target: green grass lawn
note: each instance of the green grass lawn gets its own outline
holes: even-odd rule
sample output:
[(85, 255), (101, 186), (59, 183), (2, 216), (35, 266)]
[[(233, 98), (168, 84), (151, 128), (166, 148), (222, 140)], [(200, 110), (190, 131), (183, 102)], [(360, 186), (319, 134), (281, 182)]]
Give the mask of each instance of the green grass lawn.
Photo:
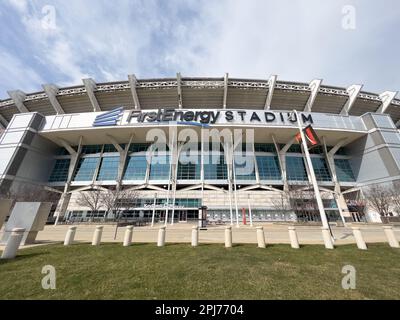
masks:
[[(160, 249), (153, 244), (135, 244), (130, 247), (110, 243), (95, 247), (88, 244), (79, 244), (67, 247), (60, 245), (50, 245), (21, 250), (17, 259), (8, 261), (0, 260), (0, 299), (387, 299), (400, 299), (400, 251), (383, 244), (369, 244), (369, 251), (360, 251), (353, 245), (340, 246), (333, 250), (326, 250), (323, 246), (315, 245), (304, 246), (298, 250), (292, 249), (287, 245), (271, 245), (262, 250), (252, 245), (237, 245), (228, 250), (222, 245), (201, 245), (194, 249), (188, 244), (170, 244)], [(41, 270), (44, 265), (53, 265), (56, 269), (57, 277), (56, 290), (44, 290), (41, 286), (42, 277)], [(349, 264), (356, 268), (356, 290), (342, 290), (341, 281), (345, 275), (341, 273), (342, 267)]]

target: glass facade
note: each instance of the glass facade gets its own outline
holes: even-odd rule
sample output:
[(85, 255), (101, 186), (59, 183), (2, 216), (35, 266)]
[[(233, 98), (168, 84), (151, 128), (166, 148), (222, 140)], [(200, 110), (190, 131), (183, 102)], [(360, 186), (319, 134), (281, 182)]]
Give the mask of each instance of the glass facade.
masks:
[(287, 179), (290, 181), (307, 181), (308, 177), (304, 162), (302, 157), (288, 156), (286, 157), (286, 161)]
[(225, 162), (225, 158), (223, 154), (213, 155), (209, 154), (204, 157), (204, 179), (215, 180), (225, 180), (228, 178), (227, 167)]
[(279, 164), (279, 161), (277, 156), (257, 156), (256, 159), (257, 159), (257, 163), (259, 174), (260, 179), (263, 180), (280, 180), (281, 178), (281, 172)]
[(151, 158), (150, 173), (150, 180), (168, 180), (169, 178), (170, 164), (170, 159), (169, 155), (155, 155)]
[[(273, 143), (254, 143), (254, 149), (257, 154), (255, 158), (252, 152), (248, 156), (239, 151), (235, 152), (235, 173), (237, 181), (256, 181), (256, 176), (254, 158), (256, 161), (260, 180), (282, 181), (279, 160)], [(115, 181), (118, 175), (119, 157), (118, 152), (113, 144), (82, 145), (82, 154), (92, 154), (92, 156), (82, 157), (78, 162), (76, 170), (73, 176), (73, 181), (91, 181), (100, 161), (99, 170), (96, 181)], [(127, 158), (123, 180), (144, 180), (146, 176), (147, 164), (145, 152), (149, 149), (151, 143), (132, 143), (129, 149), (130, 153)], [(222, 145), (218, 144), (221, 150), (211, 153), (206, 152), (204, 159), (204, 180), (228, 180), (228, 172)], [(289, 181), (308, 181), (306, 168), (299, 144), (293, 144), (289, 149), (286, 158), (287, 177)], [(149, 180), (168, 180), (170, 168), (169, 161), (169, 155), (164, 155), (164, 152), (156, 152), (151, 159)], [(201, 155), (196, 155), (197, 162), (182, 163), (182, 156), (178, 164), (177, 175), (177, 180), (201, 180)], [(70, 159), (57, 159), (54, 167), (49, 178), (49, 182), (67, 182)], [(355, 182), (355, 178), (348, 159), (334, 159), (338, 180), (341, 182)], [(332, 180), (329, 168), (324, 157), (311, 156), (316, 177), (318, 181), (330, 182)], [(68, 156), (68, 152), (64, 148), (60, 148), (56, 151), (58, 156)], [(323, 148), (319, 146), (309, 151), (314, 154), (323, 154)], [(252, 149), (252, 146), (244, 144), (240, 147)], [(103, 153), (102, 159), (93, 155)], [(341, 153), (344, 153), (344, 149), (340, 148)], [(328, 151), (333, 147), (327, 146)], [(125, 148), (125, 143), (120, 145)]]
[(127, 162), (125, 171), (123, 180), (144, 180), (146, 176), (147, 164), (147, 160), (145, 155), (138, 155), (134, 156), (130, 156), (127, 158)]
[(100, 153), (102, 150), (103, 146), (101, 145), (84, 145), (86, 146), (82, 146), (82, 150), (81, 153), (84, 154), (93, 154)]
[(330, 173), (325, 160), (324, 158), (317, 158), (313, 157), (311, 158), (315, 174), (317, 181), (331, 181), (331, 178)]
[(334, 160), (336, 171), (337, 177), (340, 183), (341, 182), (353, 182), (355, 181), (355, 177), (352, 170), (348, 159), (336, 159)]
[(97, 167), (98, 163), (100, 159), (99, 157), (89, 157), (87, 158), (81, 158), (78, 163), (76, 171), (74, 177), (73, 181), (91, 181), (93, 178), (94, 173)]
[(120, 157), (118, 156), (114, 156), (110, 157), (103, 157), (101, 161), (101, 164), (97, 178), (97, 181), (99, 181), (116, 180), (118, 176), (118, 172), (119, 162)]
[(69, 166), (70, 164), (70, 159), (60, 159), (56, 160), (55, 164), (49, 179), (49, 182), (66, 182), (68, 177)]
[(254, 157), (251, 153), (251, 155), (246, 155), (238, 156), (240, 155), (235, 155), (234, 160), (235, 158), (235, 176), (236, 180), (256, 180), (255, 169), (255, 162)]
[(147, 151), (150, 145), (149, 143), (135, 143), (130, 145), (129, 150), (131, 152), (142, 152)]
[(255, 152), (267, 152), (274, 153), (276, 152), (275, 147), (275, 145), (270, 143), (256, 143), (255, 142), (254, 147)]
[(179, 162), (178, 166), (177, 179), (180, 180), (191, 180), (200, 179), (201, 171), (201, 161), (200, 156), (196, 156), (197, 159), (192, 162), (182, 164), (184, 163)]

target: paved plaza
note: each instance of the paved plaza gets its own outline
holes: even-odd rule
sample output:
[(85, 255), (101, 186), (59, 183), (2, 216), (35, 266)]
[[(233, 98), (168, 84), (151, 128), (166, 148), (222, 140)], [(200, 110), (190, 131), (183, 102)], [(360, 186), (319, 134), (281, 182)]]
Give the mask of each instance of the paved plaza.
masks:
[[(232, 226), (233, 240), (234, 243), (257, 243), (256, 232), (256, 226), (263, 226), (267, 244), (289, 244), (288, 224), (268, 223), (263, 224), (257, 224), (252, 227), (248, 225)], [(191, 239), (191, 230), (194, 224), (188, 223), (179, 223), (172, 225), (168, 224), (166, 231), (166, 243), (190, 243)], [(46, 225), (44, 230), (38, 233), (37, 240), (37, 244), (44, 244), (62, 242), (70, 225)], [(319, 226), (296, 226), (298, 237), (300, 244), (323, 244), (321, 229)], [(147, 243), (156, 242), (159, 228), (165, 224), (158, 224), (153, 227), (149, 226), (134, 227), (133, 234), (133, 242)], [(367, 244), (377, 242), (387, 242), (387, 240), (381, 224), (368, 225), (366, 224), (357, 224), (361, 229), (364, 238)], [(199, 235), (199, 239), (200, 243), (224, 243), (224, 233), (225, 225), (220, 226), (208, 226), (206, 230), (200, 230)], [(125, 227), (120, 227), (116, 230), (116, 224), (105, 224), (101, 241), (104, 242), (122, 242), (125, 230)], [(332, 230), (335, 238), (335, 245), (355, 243), (350, 224), (346, 227), (340, 227), (332, 226)], [(75, 237), (75, 241), (80, 242), (91, 242), (96, 225), (102, 224), (76, 224), (77, 228)], [(396, 238), (400, 240), (400, 226), (394, 227)]]

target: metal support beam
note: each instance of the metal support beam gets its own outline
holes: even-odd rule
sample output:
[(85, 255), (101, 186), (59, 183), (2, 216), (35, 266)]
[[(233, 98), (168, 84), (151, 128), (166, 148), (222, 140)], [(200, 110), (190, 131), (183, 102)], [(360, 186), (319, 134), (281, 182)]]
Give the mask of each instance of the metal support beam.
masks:
[(395, 91), (386, 91), (382, 93), (379, 96), (382, 101), (382, 103), (381, 105), (376, 112), (379, 113), (385, 113), (387, 109), (390, 105), (397, 94), (399, 92)]
[(137, 80), (136, 76), (133, 74), (129, 75), (128, 74), (128, 78), (130, 85), (131, 92), (134, 103), (134, 108), (137, 109), (141, 109), (140, 102), (137, 93), (137, 89), (136, 89), (138, 81)]
[(265, 105), (264, 109), (267, 110), (271, 109), (271, 105), (274, 91), (276, 84), (277, 79), (277, 75), (273, 75), (269, 78), (268, 83), (268, 91), (265, 103)]
[(315, 79), (310, 82), (309, 87), (311, 91), (310, 97), (309, 98), (305, 106), (304, 111), (305, 112), (311, 112), (315, 100), (318, 94), (320, 86), (322, 82), (322, 79)]
[(363, 86), (364, 85), (352, 85), (346, 89), (346, 91), (349, 95), (349, 97), (346, 103), (343, 107), (340, 113), (340, 115), (343, 115), (348, 116), (350, 111), (354, 104), (357, 98), (357, 97)]
[(130, 137), (129, 141), (125, 146), (125, 148), (122, 148), (113, 137), (109, 136), (108, 137), (115, 147), (120, 154), (119, 164), (118, 169), (117, 184), (117, 188), (120, 189), (123, 179), (124, 171), (129, 152), (130, 146), (132, 142), (134, 135), (133, 133)]
[(225, 160), (227, 168), (228, 178), (228, 191), (229, 199), (230, 217), (231, 225), (233, 225), (233, 209), (232, 205), (233, 181), (233, 149), (233, 144), (231, 140), (231, 139), (228, 141), (224, 141), (223, 145)]
[(97, 88), (97, 86), (94, 80), (90, 78), (88, 78), (82, 80), (91, 103), (94, 112), (98, 112), (102, 111), (100, 107), (97, 99), (94, 92)]
[(73, 149), (68, 142), (60, 138), (58, 139), (63, 147), (69, 152), (71, 156), (66, 184), (65, 184), (63, 193), (58, 203), (56, 210), (54, 214), (56, 216), (55, 225), (57, 225), (60, 216), (64, 216), (68, 206), (71, 196), (69, 192), (69, 188), (78, 162), (82, 147), (82, 142), (83, 140), (82, 135), (79, 140), (78, 149), (76, 150)]
[(49, 101), (56, 113), (57, 114), (65, 114), (65, 113), (59, 102), (56, 97), (57, 93), (58, 93), (59, 89), (56, 85), (52, 84), (44, 84), (42, 86), (45, 92), (48, 97)]
[(344, 217), (343, 210), (346, 211), (346, 216), (349, 216), (349, 211), (345, 200), (341, 191), (341, 187), (337, 176), (334, 158), (335, 153), (339, 150), (339, 148), (343, 146), (347, 140), (347, 138), (341, 139), (328, 153), (327, 146), (325, 141), (325, 137), (322, 137), (323, 143), (323, 148), (326, 160), (327, 160), (328, 167), (330, 171), (334, 185), (334, 192), (335, 198), (343, 224), (346, 225), (346, 222)]
[(225, 73), (224, 78), (224, 86), (223, 103), (223, 108), (226, 109), (227, 105), (227, 100), (228, 84), (228, 80), (229, 74), (227, 73)]
[(123, 152), (124, 150), (116, 140), (114, 137), (108, 134), (106, 134), (106, 136), (108, 139), (113, 145), (119, 153)]
[(294, 137), (290, 140), (280, 149), (277, 143), (274, 135), (272, 134), (271, 136), (276, 149), (281, 170), (282, 179), (284, 187), (284, 191), (289, 191), (289, 187), (288, 183), (286, 165), (286, 152), (295, 141), (295, 137)]
[(177, 83), (178, 99), (178, 108), (181, 109), (182, 109), (183, 105), (182, 91), (181, 86), (181, 74), (178, 72), (176, 76), (177, 76)]
[(26, 100), (26, 95), (23, 91), (19, 90), (14, 90), (12, 91), (7, 91), (8, 94), (13, 101), (20, 113), (28, 113), (29, 111), (24, 104), (25, 98)]

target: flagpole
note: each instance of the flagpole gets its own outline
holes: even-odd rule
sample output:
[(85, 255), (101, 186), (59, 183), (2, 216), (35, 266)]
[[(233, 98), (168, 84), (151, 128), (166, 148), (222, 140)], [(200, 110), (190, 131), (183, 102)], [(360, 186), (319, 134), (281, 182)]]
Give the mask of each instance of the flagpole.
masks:
[(301, 137), (301, 141), (305, 155), (307, 164), (308, 165), (311, 181), (312, 182), (316, 198), (321, 219), (322, 224), (324, 228), (328, 228), (330, 231), (330, 227), (327, 219), (322, 200), (315, 174), (312, 163), (307, 144), (300, 119), (296, 110), (294, 110), (296, 117)]

